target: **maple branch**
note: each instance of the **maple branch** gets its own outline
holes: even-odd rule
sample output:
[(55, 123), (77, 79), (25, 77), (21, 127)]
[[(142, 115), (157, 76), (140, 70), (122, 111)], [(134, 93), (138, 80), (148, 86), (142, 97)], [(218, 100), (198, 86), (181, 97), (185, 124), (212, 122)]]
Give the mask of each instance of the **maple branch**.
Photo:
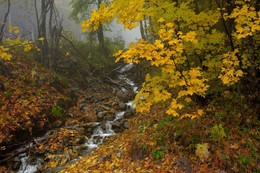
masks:
[(182, 78), (184, 79), (186, 86), (189, 86), (186, 78), (184, 75), (182, 70), (180, 69), (179, 68), (175, 62), (173, 59), (173, 61), (174, 65), (178, 72), (179, 70), (180, 73)]
[(221, 16), (221, 20), (223, 24), (225, 32), (228, 37), (232, 51), (236, 50), (235, 49), (235, 48), (232, 37), (231, 32), (232, 31), (229, 31), (225, 20), (224, 15), (222, 8), (223, 8), (223, 3), (222, 6), (218, 0), (215, 0), (215, 1), (217, 5), (220, 10), (219, 9)]
[[(231, 29), (229, 30), (225, 19), (224, 17), (224, 13), (222, 9), (223, 7), (223, 0), (221, 5), (220, 2), (217, 0), (215, 0), (215, 1), (217, 5), (220, 10), (219, 9), (221, 16), (221, 21), (222, 21), (225, 32), (228, 37), (232, 52), (233, 50), (234, 52), (235, 48), (231, 32), (232, 32)], [(242, 68), (241, 69), (242, 65), (242, 60), (238, 53), (234, 54), (236, 55), (239, 61), (239, 66), (241, 70)]]

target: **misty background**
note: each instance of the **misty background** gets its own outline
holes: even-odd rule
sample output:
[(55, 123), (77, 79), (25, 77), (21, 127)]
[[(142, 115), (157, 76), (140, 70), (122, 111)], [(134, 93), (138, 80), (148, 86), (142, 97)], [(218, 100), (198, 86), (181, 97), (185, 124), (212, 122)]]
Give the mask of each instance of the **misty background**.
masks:
[[(34, 5), (33, 0), (11, 0), (11, 6), (9, 15), (7, 20), (7, 24), (14, 26), (18, 26), (21, 32), (21, 34), (24, 39), (36, 41), (34, 40), (37, 38), (36, 17), (35, 9)], [(60, 16), (63, 20), (62, 24), (64, 31), (70, 33), (71, 37), (77, 40), (82, 41), (87, 41), (87, 37), (86, 34), (82, 33), (80, 25), (70, 19), (70, 15), (72, 8), (70, 4), (70, 0), (55, 0), (55, 3)], [(105, 37), (114, 38), (121, 37), (125, 42), (125, 47), (127, 47), (130, 42), (134, 42), (141, 38), (140, 31), (139, 27), (135, 28), (131, 30), (125, 30), (122, 24), (118, 24), (114, 20), (109, 26), (108, 30), (104, 32)], [(0, 0), (0, 22), (3, 22), (5, 14), (7, 10), (7, 3), (3, 2), (6, 0)], [(8, 25), (5, 30), (5, 34), (4, 37), (11, 37), (10, 33), (8, 33)], [(40, 0), (38, 4), (40, 5)], [(38, 9), (40, 9), (39, 5)]]

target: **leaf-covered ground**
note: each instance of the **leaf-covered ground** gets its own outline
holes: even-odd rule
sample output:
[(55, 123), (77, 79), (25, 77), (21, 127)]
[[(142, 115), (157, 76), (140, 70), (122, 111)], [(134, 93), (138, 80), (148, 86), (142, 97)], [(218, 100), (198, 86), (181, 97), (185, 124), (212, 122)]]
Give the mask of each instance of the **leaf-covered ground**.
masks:
[[(185, 173), (196, 172), (204, 173), (213, 172), (259, 172), (259, 128), (246, 129), (242, 130), (232, 124), (224, 126), (225, 135), (217, 140), (212, 135), (216, 133), (213, 130), (217, 122), (216, 118), (205, 117), (197, 120), (177, 120), (167, 116), (163, 112), (161, 108), (155, 107), (150, 114), (137, 114), (130, 121), (130, 129), (110, 138), (101, 146), (97, 149), (89, 156), (84, 157), (67, 167), (62, 173), (85, 172), (147, 172), (187, 172)], [(201, 143), (208, 146), (203, 153), (199, 154), (199, 150), (195, 145)]]
[[(249, 122), (247, 126), (239, 126), (240, 119), (236, 112), (231, 112), (219, 104), (211, 103), (204, 107), (206, 115), (200, 118), (191, 120), (187, 119), (179, 120), (165, 114), (163, 105), (153, 107), (151, 113), (143, 114), (135, 113), (133, 117), (129, 119), (130, 128), (124, 131), (106, 139), (104, 143), (96, 149), (90, 155), (78, 158), (80, 154), (73, 151), (73, 146), (83, 135), (73, 129), (59, 128), (54, 134), (50, 135), (48, 142), (37, 145), (37, 151), (45, 152), (46, 162), (43, 169), (52, 168), (69, 163), (66, 154), (72, 159), (79, 158), (74, 162), (68, 165), (61, 173), (86, 172), (175, 172), (250, 172), (260, 172), (259, 142), (260, 143), (259, 121)], [(70, 101), (65, 95), (70, 91), (65, 87), (67, 83), (43, 68), (35, 62), (27, 58), (15, 58), (11, 61), (7, 61), (0, 77), (6, 88), (0, 92), (1, 99), (0, 104), (0, 134), (1, 152), (8, 150), (9, 144), (20, 144), (17, 134), (26, 134), (25, 137), (31, 137), (40, 131), (45, 131), (50, 127), (50, 123), (59, 124), (63, 122), (67, 125), (82, 125), (92, 121), (96, 121), (96, 113), (92, 110), (103, 104), (113, 107), (118, 103), (118, 99), (111, 91), (111, 87), (103, 83), (94, 83), (83, 91), (78, 89), (78, 102), (74, 101), (74, 105), (67, 110)], [(99, 100), (98, 102), (85, 105), (89, 109), (84, 109), (83, 103), (87, 97)], [(68, 115), (65, 121), (63, 115)], [(7, 69), (9, 74), (5, 74)], [(233, 106), (231, 101), (229, 106)]]
[(16, 146), (27, 140), (36, 135), (40, 132), (44, 132), (51, 127), (55, 120), (59, 121), (61, 117), (57, 113), (56, 116), (54, 110), (59, 108), (61, 111), (65, 110), (65, 107), (72, 103), (69, 97), (65, 96), (69, 91), (66, 82), (56, 75), (42, 67), (32, 59), (28, 57), (13, 57), (13, 59), (9, 61), (3, 61), (3, 66), (1, 66), (0, 80), (4, 84), (4, 89), (0, 91), (0, 147), (1, 145), (0, 152), (2, 152)]

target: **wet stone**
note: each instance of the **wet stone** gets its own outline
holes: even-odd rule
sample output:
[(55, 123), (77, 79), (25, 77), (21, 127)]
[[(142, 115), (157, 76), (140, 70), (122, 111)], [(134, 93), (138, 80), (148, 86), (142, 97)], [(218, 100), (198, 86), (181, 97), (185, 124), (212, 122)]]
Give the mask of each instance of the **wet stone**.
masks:
[(127, 109), (129, 110), (125, 111), (125, 115), (124, 113), (125, 118), (128, 118), (132, 116), (133, 115), (133, 111), (131, 109)]
[(114, 121), (112, 124), (112, 127), (115, 128), (117, 128), (121, 126), (121, 124), (119, 120), (116, 120), (118, 121)]
[(103, 119), (105, 114), (104, 112), (98, 112), (97, 115), (98, 119)]
[(124, 151), (120, 150), (119, 150), (116, 155), (117, 155), (117, 157), (119, 160), (122, 156), (122, 152)]
[(14, 161), (13, 165), (12, 166), (13, 171), (14, 170), (18, 170), (19, 169), (21, 165), (21, 161)]
[(123, 126), (125, 127), (123, 128), (129, 129), (129, 123), (126, 121), (125, 121)]
[(76, 138), (76, 143), (79, 144), (83, 144), (86, 140), (84, 136), (81, 137), (77, 139)]
[(87, 96), (86, 98), (85, 96), (84, 103), (90, 104), (91, 103), (95, 103), (99, 101), (97, 98), (91, 96)]
[(102, 105), (101, 108), (108, 111), (108, 110), (112, 109), (108, 106)]
[(80, 111), (81, 110), (85, 111), (89, 109), (87, 106), (83, 105), (81, 105), (80, 107)]
[(118, 105), (120, 110), (125, 110), (126, 108), (126, 104), (123, 102), (119, 102)]
[(101, 128), (105, 130), (106, 128), (106, 121), (102, 121), (102, 123), (100, 125)]
[(104, 119), (104, 120), (109, 121), (113, 121), (115, 118), (115, 114), (109, 114), (105, 116)]
[(116, 95), (121, 97), (124, 93), (122, 93), (124, 92), (120, 90), (116, 92)]

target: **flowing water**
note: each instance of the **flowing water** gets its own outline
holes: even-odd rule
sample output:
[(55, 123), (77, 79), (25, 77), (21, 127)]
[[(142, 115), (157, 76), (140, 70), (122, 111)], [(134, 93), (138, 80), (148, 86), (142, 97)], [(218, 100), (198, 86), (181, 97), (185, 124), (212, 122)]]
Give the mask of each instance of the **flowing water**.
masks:
[[(89, 148), (87, 149), (89, 150), (93, 150), (93, 149), (98, 147), (99, 145), (103, 143), (104, 139), (108, 137), (117, 134), (113, 131), (112, 127), (113, 123), (114, 123), (119, 120), (123, 119), (126, 112), (124, 111), (120, 111), (115, 114), (115, 119), (112, 121), (106, 121), (105, 124), (105, 129), (101, 129), (101, 122), (92, 122), (93, 126), (95, 126), (95, 127), (91, 136), (85, 143), (84, 145)], [(21, 162), (21, 165), (17, 173), (33, 173), (37, 172), (37, 167), (41, 165), (44, 161), (40, 158), (34, 158), (33, 162), (28, 156), (27, 153), (23, 153), (18, 156)], [(133, 64), (131, 63), (124, 66), (117, 71), (121, 74), (118, 75), (118, 79), (123, 81), (132, 88), (132, 92), (136, 94), (138, 91), (138, 87), (136, 87), (134, 82), (129, 79), (124, 73), (129, 71), (132, 67), (133, 69)], [(133, 109), (136, 107), (133, 105), (133, 101), (130, 101), (126, 103), (127, 107), (127, 109)], [(35, 139), (35, 141), (40, 140), (45, 137), (40, 137)], [(127, 90), (123, 88), (120, 89), (124, 92), (127, 92)], [(46, 136), (49, 132), (47, 132)], [(34, 144), (29, 144), (32, 145)]]

